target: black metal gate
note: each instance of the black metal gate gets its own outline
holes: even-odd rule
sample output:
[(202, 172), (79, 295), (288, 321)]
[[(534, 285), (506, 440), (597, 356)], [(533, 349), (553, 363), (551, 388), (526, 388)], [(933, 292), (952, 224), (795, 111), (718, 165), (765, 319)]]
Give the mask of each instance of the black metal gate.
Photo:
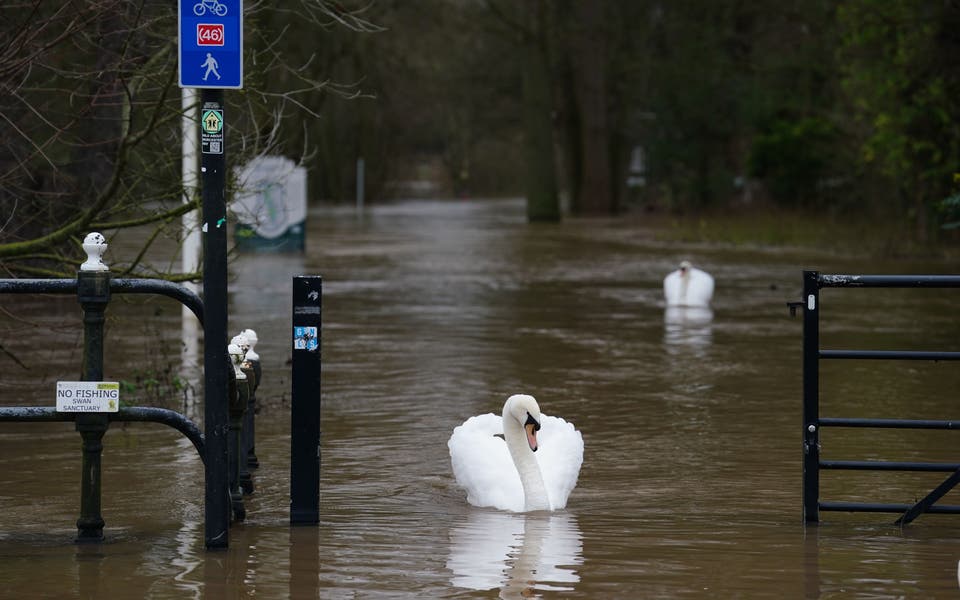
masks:
[[(960, 507), (934, 504), (960, 482), (960, 464), (880, 461), (833, 461), (821, 459), (820, 430), (825, 427), (854, 428), (937, 429), (942, 430), (960, 429), (960, 420), (924, 420), (821, 417), (819, 409), (819, 364), (821, 360), (859, 359), (864, 360), (917, 360), (950, 361), (960, 360), (960, 352), (870, 350), (824, 350), (820, 348), (819, 331), (820, 292), (821, 288), (960, 288), (960, 276), (946, 275), (823, 275), (816, 271), (803, 271), (803, 301), (790, 304), (792, 311), (796, 306), (803, 310), (803, 516), (804, 522), (819, 522), (819, 511), (872, 512), (901, 513), (897, 524), (907, 524), (923, 513), (960, 513)], [(926, 496), (913, 504), (888, 504), (820, 501), (820, 469), (895, 471), (950, 472), (949, 476)]]

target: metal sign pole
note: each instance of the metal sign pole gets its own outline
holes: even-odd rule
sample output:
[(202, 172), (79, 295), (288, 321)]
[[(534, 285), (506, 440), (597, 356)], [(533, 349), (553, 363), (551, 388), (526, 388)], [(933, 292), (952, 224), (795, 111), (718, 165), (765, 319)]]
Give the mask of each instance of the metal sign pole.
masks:
[(204, 247), (203, 266), (204, 324), (204, 419), (206, 458), (205, 497), (205, 538), (207, 548), (224, 548), (228, 546), (228, 536), (230, 503), (228, 481), (228, 445), (229, 419), (228, 392), (228, 369), (232, 369), (227, 354), (227, 237), (225, 183), (225, 157), (223, 145), (223, 91), (219, 89), (201, 89), (201, 130), (202, 148), (201, 169), (202, 191), (202, 227)]
[(239, 89), (243, 87), (243, 0), (179, 0), (178, 23), (179, 82), (181, 87), (201, 89), (200, 129), (201, 133), (201, 163), (203, 263), (204, 331), (205, 523), (206, 548), (224, 548), (228, 546), (230, 507), (228, 471), (229, 395), (229, 373), (233, 372), (227, 352), (227, 233), (225, 188), (224, 89)]

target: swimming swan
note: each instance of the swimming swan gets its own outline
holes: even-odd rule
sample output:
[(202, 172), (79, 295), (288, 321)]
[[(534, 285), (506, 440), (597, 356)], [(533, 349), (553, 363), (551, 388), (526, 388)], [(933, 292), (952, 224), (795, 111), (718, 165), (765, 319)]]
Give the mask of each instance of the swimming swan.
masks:
[(704, 271), (693, 267), (689, 261), (683, 260), (680, 265), (679, 269), (668, 274), (663, 281), (664, 294), (667, 306), (708, 307), (712, 299), (714, 288), (714, 280), (712, 276)]
[(472, 417), (454, 429), (448, 443), (453, 472), (458, 485), (466, 490), (468, 503), (480, 507), (491, 507), (516, 512), (555, 510), (564, 508), (569, 495), (575, 486), (582, 462), (583, 444), (581, 433), (563, 419), (542, 415), (535, 399), (528, 395), (512, 395), (506, 400), (501, 417), (490, 413)]

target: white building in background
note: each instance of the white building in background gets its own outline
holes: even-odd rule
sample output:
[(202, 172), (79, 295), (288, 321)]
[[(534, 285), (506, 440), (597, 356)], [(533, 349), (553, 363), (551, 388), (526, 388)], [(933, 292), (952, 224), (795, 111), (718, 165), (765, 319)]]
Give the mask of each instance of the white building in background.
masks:
[(283, 156), (259, 156), (237, 171), (239, 190), (231, 207), (236, 215), (238, 223), (235, 229), (235, 245), (242, 250), (303, 251), (305, 247), (305, 224), (307, 213), (307, 173), (305, 168)]

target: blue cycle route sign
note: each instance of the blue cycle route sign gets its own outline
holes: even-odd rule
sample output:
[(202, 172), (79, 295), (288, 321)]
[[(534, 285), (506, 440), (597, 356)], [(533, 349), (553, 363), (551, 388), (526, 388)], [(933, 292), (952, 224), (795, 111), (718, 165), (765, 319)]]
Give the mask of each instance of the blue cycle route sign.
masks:
[(242, 0), (179, 0), (179, 87), (198, 88), (218, 88), (237, 89), (242, 88), (243, 76), (243, 14)]

